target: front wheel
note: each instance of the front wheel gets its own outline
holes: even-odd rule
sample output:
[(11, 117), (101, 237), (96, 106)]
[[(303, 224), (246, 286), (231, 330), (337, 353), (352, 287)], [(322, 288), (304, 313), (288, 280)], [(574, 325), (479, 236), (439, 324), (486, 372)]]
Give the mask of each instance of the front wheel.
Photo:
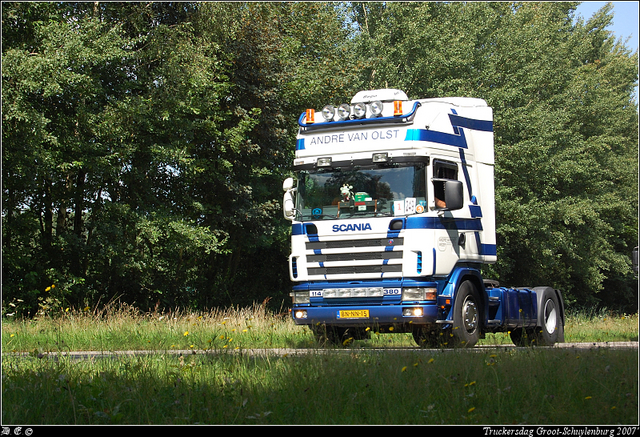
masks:
[(355, 328), (351, 327), (347, 328), (321, 324), (310, 327), (313, 333), (317, 343), (320, 346), (331, 346), (346, 347), (352, 344), (353, 340), (364, 340), (369, 338), (369, 331), (363, 328)]
[(480, 298), (475, 286), (469, 281), (464, 281), (460, 286), (456, 294), (455, 298), (453, 320), (453, 328), (451, 332), (454, 342), (454, 346), (467, 347), (473, 347), (479, 341), (481, 334), (483, 313)]
[(443, 335), (444, 331), (436, 326), (425, 325), (423, 326), (414, 327), (412, 331), (413, 338), (419, 347), (424, 348), (433, 348), (441, 346), (442, 344)]

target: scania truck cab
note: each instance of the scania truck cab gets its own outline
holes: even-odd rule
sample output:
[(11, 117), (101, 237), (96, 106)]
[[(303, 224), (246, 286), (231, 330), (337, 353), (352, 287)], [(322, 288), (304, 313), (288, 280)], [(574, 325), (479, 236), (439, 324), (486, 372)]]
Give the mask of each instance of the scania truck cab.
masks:
[(419, 346), (473, 346), (489, 332), (509, 332), (515, 344), (551, 345), (564, 339), (564, 307), (561, 293), (551, 287), (506, 288), (482, 277), (482, 266), (496, 261), (493, 119), (492, 110), (483, 99), (457, 97), (410, 100), (401, 89), (359, 91), (349, 103), (308, 110), (300, 115), (293, 170), (296, 176), (284, 182), (283, 214), (291, 223), (291, 253), (288, 260), (292, 291), (292, 317), (296, 324), (309, 326), (319, 342), (343, 344), (377, 333), (411, 332)]

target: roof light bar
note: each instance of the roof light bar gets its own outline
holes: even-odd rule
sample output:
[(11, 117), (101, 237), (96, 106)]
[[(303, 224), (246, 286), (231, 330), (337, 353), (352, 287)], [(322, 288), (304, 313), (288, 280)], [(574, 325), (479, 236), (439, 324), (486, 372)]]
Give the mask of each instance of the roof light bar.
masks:
[(298, 124), (304, 129), (321, 129), (330, 128), (334, 122), (361, 124), (375, 123), (405, 123), (413, 120), (416, 110), (420, 105), (419, 101), (411, 103), (413, 107), (408, 113), (404, 113), (403, 102), (408, 102), (406, 94), (400, 90), (392, 89), (382, 89), (384, 90), (361, 91), (354, 96), (350, 103), (344, 103), (337, 106), (328, 103), (321, 111), (322, 119), (316, 122), (315, 117), (316, 110), (308, 109), (299, 117)]

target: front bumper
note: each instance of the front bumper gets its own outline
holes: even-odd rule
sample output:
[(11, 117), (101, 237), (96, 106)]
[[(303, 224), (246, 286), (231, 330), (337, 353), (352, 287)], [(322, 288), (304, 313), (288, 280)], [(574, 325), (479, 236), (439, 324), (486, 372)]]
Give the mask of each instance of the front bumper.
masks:
[(414, 325), (435, 324), (438, 318), (438, 308), (435, 302), (427, 303), (405, 303), (397, 305), (382, 305), (378, 306), (364, 305), (334, 305), (321, 307), (301, 304), (293, 306), (292, 315), (294, 322), (298, 325), (310, 325), (323, 324), (347, 327), (367, 327), (405, 325)]

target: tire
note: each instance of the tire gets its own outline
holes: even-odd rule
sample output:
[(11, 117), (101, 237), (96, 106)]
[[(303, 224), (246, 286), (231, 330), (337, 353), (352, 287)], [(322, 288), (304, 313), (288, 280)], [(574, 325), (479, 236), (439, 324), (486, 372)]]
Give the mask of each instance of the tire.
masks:
[(473, 347), (480, 340), (482, 329), (483, 309), (479, 294), (472, 282), (468, 281), (464, 281), (457, 290), (455, 297), (453, 320), (453, 327), (451, 331), (453, 343), (454, 347)]
[(562, 314), (562, 307), (558, 297), (553, 289), (545, 287), (536, 289), (536, 292), (542, 294), (541, 305), (538, 311), (542, 326), (538, 326), (534, 328), (519, 328), (513, 329), (510, 333), (511, 340), (517, 346), (553, 346), (555, 343), (564, 341), (564, 328)]
[(315, 325), (311, 327), (313, 333), (316, 341), (320, 347), (331, 346), (346, 347), (352, 344), (354, 340), (366, 339), (369, 335), (368, 332), (355, 328), (347, 328), (321, 324), (323, 325)]
[(439, 340), (442, 336), (438, 334), (443, 334), (443, 330), (433, 326), (428, 325), (424, 325), (414, 328), (412, 331), (413, 338), (417, 345), (422, 348), (434, 348), (440, 346), (441, 342)]
[(534, 328), (516, 328), (508, 332), (514, 345), (523, 347), (532, 345), (537, 343), (537, 336)]
[(549, 288), (545, 288), (541, 290), (542, 292), (542, 306), (538, 309), (541, 316), (542, 326), (536, 327), (535, 332), (538, 345), (545, 346), (552, 346), (556, 343), (564, 340), (564, 330), (561, 305), (557, 295), (553, 289)]

